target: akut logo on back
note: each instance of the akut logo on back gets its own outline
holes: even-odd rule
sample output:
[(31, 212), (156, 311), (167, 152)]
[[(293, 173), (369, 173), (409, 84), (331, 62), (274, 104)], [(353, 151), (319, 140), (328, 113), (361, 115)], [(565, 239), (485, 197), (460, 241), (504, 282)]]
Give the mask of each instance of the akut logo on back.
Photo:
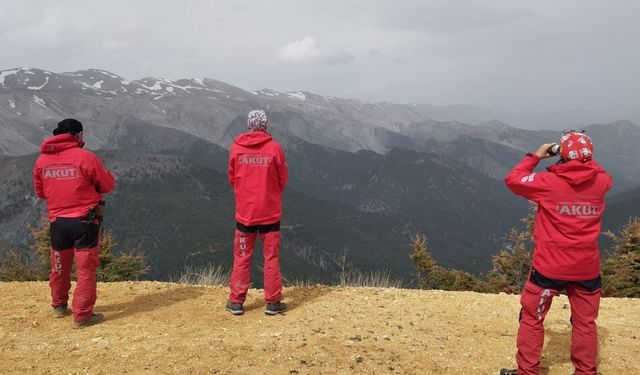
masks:
[(45, 168), (43, 172), (43, 179), (53, 179), (62, 180), (71, 179), (75, 179), (79, 178), (78, 173), (78, 168), (74, 165), (52, 165)]
[(579, 218), (597, 217), (599, 214), (599, 205), (594, 203), (584, 202), (557, 202), (556, 209), (559, 215), (572, 216)]
[(269, 155), (257, 154), (243, 154), (238, 157), (238, 161), (240, 165), (268, 166), (272, 163), (272, 159)]

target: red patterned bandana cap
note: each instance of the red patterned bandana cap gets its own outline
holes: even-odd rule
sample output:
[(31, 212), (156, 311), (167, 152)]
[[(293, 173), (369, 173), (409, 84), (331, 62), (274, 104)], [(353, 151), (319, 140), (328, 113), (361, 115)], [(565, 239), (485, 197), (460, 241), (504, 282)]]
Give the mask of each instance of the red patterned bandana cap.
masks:
[(573, 131), (563, 135), (560, 142), (561, 148), (561, 156), (564, 161), (577, 160), (583, 163), (592, 159), (593, 149), (593, 144), (589, 136), (581, 132)]

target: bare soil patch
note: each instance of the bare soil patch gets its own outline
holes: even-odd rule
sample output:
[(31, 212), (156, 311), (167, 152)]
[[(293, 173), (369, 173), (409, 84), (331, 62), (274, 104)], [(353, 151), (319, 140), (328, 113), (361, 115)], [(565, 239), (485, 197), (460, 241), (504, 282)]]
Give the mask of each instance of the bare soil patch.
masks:
[[(73, 329), (71, 317), (56, 319), (50, 314), (48, 285), (42, 282), (22, 283), (0, 283), (0, 374), (474, 374), (497, 374), (500, 367), (514, 367), (515, 339), (517, 330), (518, 296), (454, 292), (367, 288), (315, 287), (285, 288), (285, 300), (290, 308), (286, 315), (265, 316), (261, 290), (251, 290), (242, 316), (233, 316), (224, 310), (228, 289), (219, 287), (203, 287), (151, 282), (99, 283), (96, 311), (103, 312), (106, 319), (102, 324), (82, 329)], [(602, 302), (599, 321), (600, 358), (599, 369), (602, 374), (640, 374), (640, 300), (605, 298)], [(570, 331), (568, 301), (564, 295), (556, 298), (547, 318), (543, 362), (546, 374), (570, 374), (573, 370), (569, 357)]]

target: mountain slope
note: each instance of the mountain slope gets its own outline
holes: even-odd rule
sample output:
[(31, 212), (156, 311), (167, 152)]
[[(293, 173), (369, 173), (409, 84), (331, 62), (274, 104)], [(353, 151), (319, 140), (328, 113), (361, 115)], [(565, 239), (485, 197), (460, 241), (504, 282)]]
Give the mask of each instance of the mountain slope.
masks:
[[(360, 211), (406, 217), (405, 221), (413, 223), (414, 229), (426, 233), (431, 239), (437, 259), (442, 262), (475, 271), (485, 270), (490, 266), (489, 259), (500, 245), (502, 236), (528, 212), (526, 203), (508, 193), (502, 182), (487, 177), (472, 168), (442, 155), (395, 150), (386, 155), (362, 151), (355, 154), (308, 143), (288, 133), (275, 131), (275, 137), (283, 146), (287, 155), (290, 172), (290, 187), (322, 200), (351, 206)], [(130, 120), (125, 128), (134, 130), (113, 133), (113, 142), (121, 147), (134, 147), (139, 150), (184, 156), (199, 166), (226, 173), (227, 152), (214, 145), (203, 142), (193, 137), (167, 129), (160, 133), (151, 131), (153, 126), (143, 122)], [(497, 154), (480, 139), (462, 138), (451, 143), (457, 157), (470, 164), (479, 158), (474, 147), (485, 148), (488, 154), (495, 153), (488, 163), (501, 165), (505, 174), (507, 167)], [(315, 216), (303, 210), (300, 215), (311, 222)], [(395, 191), (393, 185), (403, 185), (403, 192)], [(428, 189), (425, 184), (427, 180), (431, 181)], [(477, 220), (480, 216), (490, 220)], [(231, 128), (231, 132), (243, 130)], [(481, 164), (485, 161), (481, 159), (476, 163)]]
[[(211, 212), (225, 212), (229, 219), (232, 200), (225, 180), (227, 149), (236, 135), (245, 130), (245, 111), (258, 107), (269, 110), (271, 131), (284, 148), (289, 161), (291, 182), (285, 203), (291, 220), (293, 269), (325, 277), (331, 273), (331, 256), (347, 247), (359, 267), (380, 267), (377, 257), (387, 261), (397, 274), (407, 273), (411, 266), (405, 255), (409, 232), (420, 231), (429, 236), (432, 252), (440, 263), (482, 273), (490, 267), (490, 258), (502, 244), (505, 235), (527, 212), (526, 202), (511, 195), (500, 180), (525, 152), (560, 137), (556, 132), (520, 130), (496, 121), (471, 126), (456, 121), (442, 122), (427, 119), (417, 107), (324, 97), (305, 92), (284, 93), (272, 90), (248, 91), (210, 79), (172, 80), (150, 77), (135, 82), (98, 69), (58, 74), (36, 69), (16, 69), (0, 72), (0, 154), (26, 154), (35, 152), (61, 117), (78, 117), (86, 124), (86, 142), (94, 149), (112, 149), (103, 153), (115, 165), (120, 188), (111, 204), (112, 212), (121, 215), (114, 222), (127, 249), (143, 249), (152, 253), (159, 277), (166, 277), (189, 259), (205, 263), (212, 260), (227, 262), (215, 249), (228, 248), (228, 219), (210, 219)], [(7, 199), (0, 201), (0, 247), (25, 249), (30, 241), (29, 230), (43, 204), (34, 199), (29, 182), (34, 155), (15, 158), (0, 157), (0, 169), (7, 178), (0, 181), (0, 191)], [(587, 128), (597, 145), (596, 157), (617, 181), (612, 194), (639, 186), (640, 164), (633, 161), (640, 158), (634, 139), (640, 137), (640, 129), (629, 122), (593, 126)], [(138, 225), (147, 225), (143, 234), (134, 231)], [(160, 222), (166, 218), (170, 223), (153, 225), (147, 221)], [(211, 220), (216, 223), (213, 230), (206, 225)], [(177, 240), (188, 236), (186, 244)]]
[[(354, 154), (310, 144), (291, 137), (282, 137), (283, 143), (288, 156), (293, 187), (324, 200), (334, 201), (352, 206), (362, 211), (404, 215), (411, 218), (417, 229), (421, 230), (431, 239), (438, 260), (447, 264), (475, 271), (486, 271), (490, 266), (490, 258), (502, 244), (502, 237), (527, 214), (527, 202), (509, 193), (502, 181), (488, 177), (458, 161), (441, 154), (395, 149), (385, 155), (362, 151)], [(452, 246), (445, 249), (435, 249), (443, 238)]]
[[(185, 79), (173, 80), (151, 77), (136, 81), (130, 81), (111, 73), (94, 69), (59, 74), (38, 69), (17, 69), (0, 71), (0, 117), (0, 122), (10, 124), (17, 120), (30, 123), (37, 123), (44, 118), (77, 117), (86, 121), (91, 125), (109, 131), (115, 116), (131, 114), (156, 125), (181, 130), (214, 143), (223, 144), (224, 129), (239, 115), (257, 107), (285, 114), (280, 126), (305, 140), (347, 150), (369, 149), (384, 151), (378, 140), (367, 131), (372, 125), (376, 127), (394, 127), (396, 123), (426, 119), (411, 106), (383, 103), (367, 103), (299, 92), (289, 93), (267, 90), (251, 92), (211, 79)], [(93, 142), (105, 148), (103, 135), (95, 131)], [(6, 138), (10, 133), (0, 128), (0, 135)], [(68, 97), (76, 97), (78, 101), (68, 101)], [(310, 129), (306, 124), (314, 124)], [(12, 132), (18, 127), (12, 126)], [(13, 149), (7, 151), (20, 152)]]
[[(524, 129), (537, 130), (543, 129), (559, 131), (570, 128), (582, 128), (587, 124), (612, 122), (618, 118), (609, 115), (585, 111), (573, 111), (569, 110), (544, 113), (532, 113), (528, 114), (518, 113), (509, 113), (486, 108), (468, 105), (446, 105), (442, 106), (423, 104), (418, 104), (417, 107), (420, 111), (432, 119), (440, 121), (459, 121), (469, 124), (478, 124), (495, 120), (505, 123), (509, 123), (516, 127)], [(629, 114), (626, 118), (633, 121), (640, 117)]]
[(613, 196), (607, 198), (607, 207), (603, 219), (603, 228), (606, 230), (610, 230), (617, 234), (622, 227), (628, 223), (631, 218), (640, 217), (640, 188), (634, 190)]
[[(430, 112), (419, 106), (387, 103), (372, 103), (321, 96), (305, 92), (281, 92), (268, 89), (252, 92), (210, 79), (186, 79), (172, 80), (153, 77), (132, 81), (105, 71), (93, 69), (58, 74), (38, 69), (13, 69), (0, 72), (0, 154), (15, 155), (36, 152), (41, 139), (50, 133), (56, 122), (65, 117), (79, 117), (91, 131), (87, 132), (87, 142), (98, 148), (113, 149), (109, 136), (122, 119), (133, 117), (157, 127), (175, 129), (226, 148), (239, 129), (244, 129), (244, 116), (250, 109), (263, 108), (268, 110), (272, 128), (282, 130), (308, 142), (346, 151), (370, 150), (379, 153), (386, 153), (397, 146), (422, 151), (447, 151), (447, 147), (436, 149), (433, 142), (451, 142), (463, 137), (471, 137), (525, 152), (534, 150), (541, 144), (559, 140), (560, 134), (556, 131), (537, 131), (518, 129), (494, 120), (472, 126), (456, 121), (437, 121), (428, 118)], [(619, 122), (606, 125), (593, 125), (586, 128), (597, 144), (607, 145), (598, 156), (605, 167), (619, 178), (614, 191), (623, 191), (639, 186), (640, 164), (630, 162), (638, 152), (633, 141), (640, 134), (640, 128), (627, 122)], [(494, 177), (499, 173), (494, 172), (487, 175)]]
[[(168, 155), (153, 155), (132, 151), (117, 150), (98, 153), (117, 176), (117, 189), (107, 197), (108, 211), (104, 227), (113, 231), (120, 251), (142, 251), (147, 255), (152, 267), (150, 277), (154, 279), (167, 279), (182, 272), (186, 264), (201, 265), (212, 263), (229, 266), (232, 259), (231, 244), (234, 229), (233, 210), (233, 196), (224, 174), (197, 166), (184, 157)], [(412, 268), (408, 255), (410, 230), (409, 220), (397, 216), (366, 213), (341, 205), (318, 200), (289, 188), (285, 194), (284, 205), (282, 262), (284, 275), (293, 279), (302, 277), (329, 282), (338, 268), (333, 260), (337, 254), (346, 253), (354, 267), (367, 270), (385, 268), (391, 270), (397, 278), (403, 278)], [(2, 202), (0, 225), (4, 228), (0, 252), (13, 248), (26, 252), (30, 242), (29, 227), (36, 224), (44, 209), (42, 202), (36, 200), (32, 192), (30, 169), (34, 156), (12, 158), (3, 165), (5, 175), (12, 169), (19, 170), (8, 184), (0, 184), (0, 189), (9, 198)], [(261, 262), (258, 257), (255, 270)], [(435, 242), (446, 247), (441, 240)]]
[[(284, 145), (289, 161), (292, 189), (285, 198), (285, 221), (290, 220), (292, 260), (287, 272), (308, 273), (324, 281), (335, 271), (334, 256), (346, 249), (356, 267), (373, 270), (383, 264), (399, 275), (406, 274), (412, 268), (408, 257), (408, 238), (413, 231), (421, 231), (429, 237), (432, 251), (439, 263), (476, 272), (489, 270), (491, 256), (499, 249), (506, 234), (527, 212), (527, 203), (507, 192), (500, 178), (521, 156), (518, 151), (491, 142), (464, 136), (449, 142), (428, 141), (438, 153), (396, 149), (386, 155), (365, 151), (351, 153), (308, 143), (290, 134), (276, 131), (276, 139)], [(119, 188), (110, 200), (112, 222), (122, 248), (129, 250), (141, 249), (148, 253), (154, 266), (153, 278), (164, 278), (181, 270), (187, 259), (195, 265), (210, 262), (229, 264), (230, 258), (219, 249), (229, 249), (232, 230), (232, 198), (224, 176), (226, 172), (227, 151), (216, 145), (175, 129), (158, 127), (132, 116), (121, 116), (105, 138), (119, 149), (105, 153), (107, 165), (116, 169)], [(30, 182), (30, 172), (34, 156), (6, 159), (6, 176), (15, 176), (0, 185), (7, 193), (1, 224), (6, 245), (24, 249), (29, 243), (28, 227), (37, 220), (33, 208), (34, 200)], [(484, 175), (491, 170), (496, 171), (495, 179)], [(222, 218), (212, 212), (225, 212)], [(229, 133), (242, 130), (231, 127)]]

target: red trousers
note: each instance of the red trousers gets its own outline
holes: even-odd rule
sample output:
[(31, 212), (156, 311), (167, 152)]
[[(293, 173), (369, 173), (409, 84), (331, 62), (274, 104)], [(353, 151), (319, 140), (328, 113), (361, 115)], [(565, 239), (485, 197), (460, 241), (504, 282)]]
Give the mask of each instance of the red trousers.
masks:
[(263, 242), (264, 264), (264, 297), (267, 303), (281, 302), (282, 280), (279, 261), (280, 245), (280, 230), (276, 230), (263, 233), (257, 230), (253, 231), (253, 227), (247, 227), (252, 231), (242, 231), (238, 229), (235, 230), (234, 244), (234, 262), (230, 282), (230, 290), (229, 301), (242, 304), (245, 300), (250, 284), (251, 260), (253, 255), (256, 238), (259, 237)]
[(68, 304), (69, 292), (71, 285), (71, 273), (74, 256), (76, 260), (77, 280), (77, 284), (73, 294), (72, 309), (74, 321), (83, 321), (87, 319), (91, 316), (96, 299), (96, 273), (99, 266), (99, 248), (93, 248), (91, 249), (69, 249), (58, 251), (51, 249), (51, 271), (49, 285), (51, 290), (52, 306), (55, 307)]
[(582, 286), (581, 282), (561, 281), (555, 281), (558, 289), (538, 286), (529, 279), (525, 285), (521, 298), (521, 315), (517, 341), (517, 349), (516, 360), (518, 365), (517, 374), (522, 375), (538, 375), (541, 369), (540, 357), (544, 339), (544, 319), (551, 305), (552, 299), (561, 289), (566, 289), (571, 307), (571, 322), (572, 326), (571, 349), (571, 360), (576, 370), (575, 375), (595, 375), (597, 364), (597, 327), (595, 321), (598, 315), (601, 292), (599, 285), (596, 290), (590, 290)]
[(57, 218), (50, 226), (51, 241), (52, 247), (50, 252), (51, 268), (49, 285), (51, 290), (52, 306), (56, 307), (68, 304), (69, 292), (71, 285), (71, 275), (74, 256), (76, 261), (77, 284), (73, 296), (72, 310), (74, 321), (79, 322), (86, 320), (91, 316), (96, 299), (96, 278), (97, 270), (100, 264), (99, 258), (100, 240), (100, 224), (98, 220), (88, 223), (81, 218)]

